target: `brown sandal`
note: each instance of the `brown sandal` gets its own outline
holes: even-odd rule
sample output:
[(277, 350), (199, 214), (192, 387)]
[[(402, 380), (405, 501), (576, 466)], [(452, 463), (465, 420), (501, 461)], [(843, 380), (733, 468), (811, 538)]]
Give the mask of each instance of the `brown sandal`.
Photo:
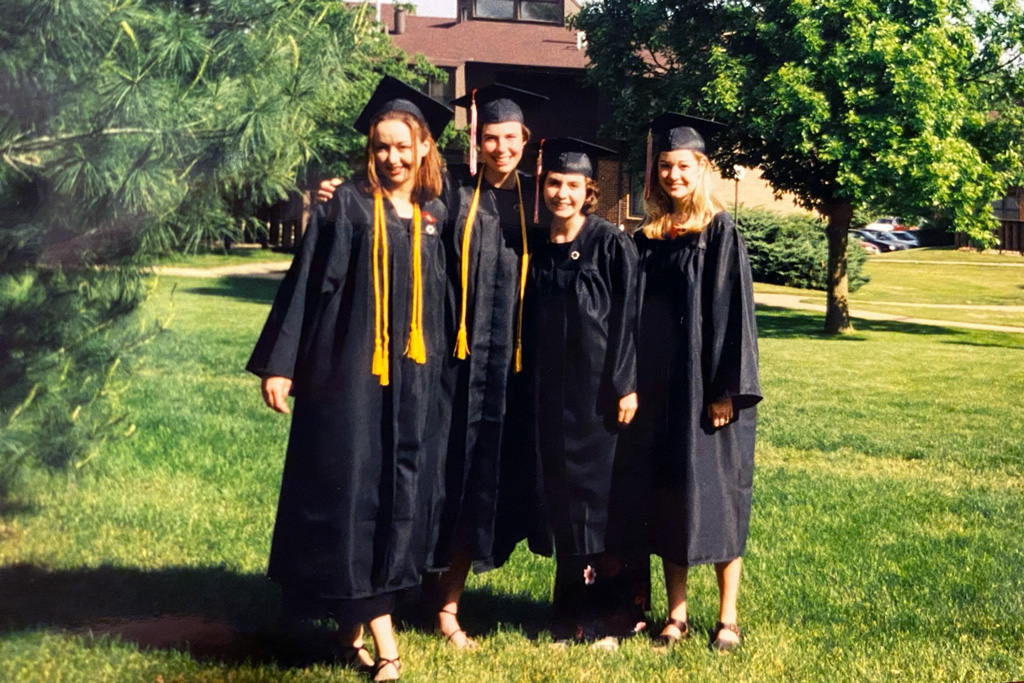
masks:
[(688, 621), (671, 618), (667, 619), (662, 631), (669, 626), (673, 626), (680, 631), (680, 636), (677, 637), (662, 633), (652, 638), (652, 643), (658, 646), (671, 646), (676, 644), (690, 636), (690, 631)]
[[(724, 653), (732, 650), (738, 647), (742, 644), (742, 638), (740, 630), (736, 623), (730, 623), (716, 622), (713, 633), (715, 638), (710, 645), (711, 649)], [(738, 641), (724, 641), (719, 638), (719, 633), (724, 630), (730, 631), (738, 637)]]

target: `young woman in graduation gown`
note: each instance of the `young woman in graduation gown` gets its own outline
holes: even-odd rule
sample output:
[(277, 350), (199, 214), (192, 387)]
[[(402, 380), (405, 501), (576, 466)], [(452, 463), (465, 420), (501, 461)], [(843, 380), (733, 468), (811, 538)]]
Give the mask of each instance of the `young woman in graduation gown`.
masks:
[[(446, 170), (441, 198), (450, 213), (443, 233), (449, 281), (446, 304), (449, 353), (442, 372), (443, 391), (437, 431), (449, 434), (442, 457), (445, 461), (432, 544), (434, 550), (425, 601), (437, 620), (439, 631), (457, 648), (475, 649), (479, 645), (462, 630), (458, 620), (458, 607), (470, 567), (480, 572), (503, 565), (533, 519), (522, 514), (534, 508), (527, 502), (534, 489), (530, 468), (523, 468), (518, 456), (523, 449), (521, 413), (512, 411), (510, 396), (522, 393), (522, 382), (517, 380), (521, 365), (522, 301), (527, 259), (527, 232), (536, 228), (534, 183), (517, 170), (530, 135), (521, 108), (547, 99), (533, 93), (495, 83), (451, 102), (470, 111), (471, 135), (475, 143), (479, 129), (479, 167), (475, 146), (471, 151), (469, 165), (453, 165)], [(337, 179), (322, 182), (319, 195), (327, 199), (341, 181)]]
[(637, 255), (630, 236), (591, 212), (597, 203), (596, 155), (612, 151), (569, 138), (543, 142), (542, 197), (552, 215), (549, 233), (537, 235), (532, 250), (527, 294), (526, 361), (532, 390), (533, 442), (540, 465), (542, 510), (556, 559), (556, 577), (553, 597), (554, 635), (559, 639), (594, 641), (614, 648), (616, 638), (630, 635), (641, 628), (649, 591), (649, 567), (646, 549), (631, 543), (636, 537), (610, 516), (617, 487), (632, 485), (625, 471), (616, 464), (616, 446), (620, 429), (630, 422), (637, 408), (635, 338), (637, 307)]
[(535, 490), (534, 482), (521, 478), (532, 470), (522, 468), (522, 419), (511, 397), (521, 393), (522, 302), (528, 258), (527, 233), (535, 228), (533, 183), (517, 170), (530, 135), (521, 108), (546, 99), (528, 92), (494, 83), (451, 103), (470, 109), (470, 120), (479, 120), (480, 166), (471, 152), (469, 165), (449, 167), (444, 198), (451, 218), (444, 235), (448, 261), (451, 354), (445, 365), (444, 382), (450, 416), (443, 502), (433, 564), (439, 571), (428, 595), (437, 616), (440, 631), (456, 647), (474, 649), (478, 645), (459, 627), (458, 606), (470, 567), (479, 572), (501, 566), (526, 533), (520, 512), (532, 509), (523, 499)]
[(719, 124), (669, 113), (652, 122), (653, 155), (646, 221), (635, 237), (645, 286), (638, 342), (638, 391), (641, 408), (630, 434), (653, 465), (651, 532), (654, 550), (664, 561), (670, 616), (657, 640), (670, 644), (689, 634), (686, 591), (689, 566), (713, 563), (719, 587), (719, 619), (712, 631), (713, 647), (724, 651), (739, 644), (736, 601), (749, 522), (757, 403), (762, 399), (758, 378), (758, 356), (751, 273), (745, 243), (729, 214), (715, 206), (710, 194), (711, 164), (705, 152), (704, 136), (713, 133)]
[(401, 667), (391, 621), (396, 593), (418, 585), (428, 557), (437, 453), (428, 426), (436, 420), (441, 362), (447, 352), (443, 328), (444, 255), (439, 233), (447, 212), (437, 197), (441, 189), (441, 160), (433, 140), (450, 118), (451, 111), (396, 80), (385, 77), (355, 125), (368, 136), (366, 175), (344, 185), (311, 221), (300, 250), (282, 284), (247, 368), (262, 377), (265, 402), (278, 412), (288, 412), (287, 394), (296, 397), (270, 557), (269, 576), (282, 586), (284, 612), (297, 617), (335, 617), (343, 655), (353, 666), (369, 668), (372, 662), (363, 646), (362, 624), (368, 623), (376, 644), (375, 680), (397, 680)]

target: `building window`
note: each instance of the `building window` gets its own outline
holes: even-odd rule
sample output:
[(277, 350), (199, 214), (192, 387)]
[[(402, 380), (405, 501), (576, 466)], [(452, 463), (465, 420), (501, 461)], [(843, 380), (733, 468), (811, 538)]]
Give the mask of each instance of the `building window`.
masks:
[(629, 189), (628, 208), (627, 215), (631, 218), (644, 218), (644, 197), (645, 173), (642, 171), (631, 171), (629, 174)]
[(552, 23), (562, 23), (562, 0), (474, 0), (474, 16), (478, 18), (529, 21)]
[(425, 94), (440, 102), (446, 102), (454, 98), (454, 69), (443, 69), (445, 76), (442, 80), (429, 79), (425, 90)]

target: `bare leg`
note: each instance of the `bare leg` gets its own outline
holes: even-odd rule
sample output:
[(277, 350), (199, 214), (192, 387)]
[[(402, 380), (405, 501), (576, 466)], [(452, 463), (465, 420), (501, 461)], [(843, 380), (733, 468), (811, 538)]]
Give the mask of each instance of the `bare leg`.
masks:
[(369, 626), (375, 642), (377, 658), (377, 665), (374, 680), (381, 681), (398, 680), (401, 668), (397, 643), (394, 635), (391, 614), (385, 614), (370, 621)]
[(437, 585), (441, 600), (441, 607), (438, 613), (438, 628), (451, 644), (460, 649), (475, 649), (480, 646), (462, 630), (457, 617), (459, 604), (471, 564), (471, 557), (464, 552), (456, 551), (453, 555), (449, 569), (438, 576)]
[(373, 658), (365, 648), (362, 625), (358, 624), (352, 626), (340, 626), (338, 632), (338, 641), (340, 646), (347, 650), (351, 648), (352, 655), (346, 655), (349, 661), (349, 666), (360, 665), (370, 668), (373, 664)]
[[(742, 558), (736, 558), (730, 561), (715, 564), (715, 569), (720, 595), (719, 623), (727, 624), (737, 624), (737, 612), (736, 605), (742, 567)], [(740, 639), (738, 635), (728, 629), (723, 629), (714, 635), (721, 641), (731, 643), (738, 643)]]
[[(687, 589), (688, 567), (663, 560), (669, 611), (669, 618), (685, 622), (687, 618)], [(675, 626), (668, 623), (661, 632), (662, 635), (675, 639), (685, 635)]]

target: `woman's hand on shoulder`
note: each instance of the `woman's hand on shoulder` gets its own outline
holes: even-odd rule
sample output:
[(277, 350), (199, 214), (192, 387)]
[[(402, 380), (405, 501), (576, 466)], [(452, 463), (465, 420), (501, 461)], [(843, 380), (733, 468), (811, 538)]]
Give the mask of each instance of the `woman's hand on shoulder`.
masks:
[(715, 428), (723, 427), (733, 419), (734, 409), (731, 397), (725, 397), (710, 404), (707, 409), (708, 416)]
[(279, 413), (288, 414), (291, 412), (287, 402), (287, 398), (291, 390), (292, 382), (290, 378), (279, 376), (269, 376), (263, 378), (261, 386), (263, 398), (267, 406)]
[(629, 424), (632, 420), (638, 407), (637, 393), (634, 392), (620, 398), (618, 404), (618, 421), (622, 424)]
[(335, 177), (334, 178), (323, 180), (318, 187), (316, 191), (317, 199), (321, 202), (326, 202), (330, 201), (337, 187), (341, 185), (343, 181), (339, 178)]

